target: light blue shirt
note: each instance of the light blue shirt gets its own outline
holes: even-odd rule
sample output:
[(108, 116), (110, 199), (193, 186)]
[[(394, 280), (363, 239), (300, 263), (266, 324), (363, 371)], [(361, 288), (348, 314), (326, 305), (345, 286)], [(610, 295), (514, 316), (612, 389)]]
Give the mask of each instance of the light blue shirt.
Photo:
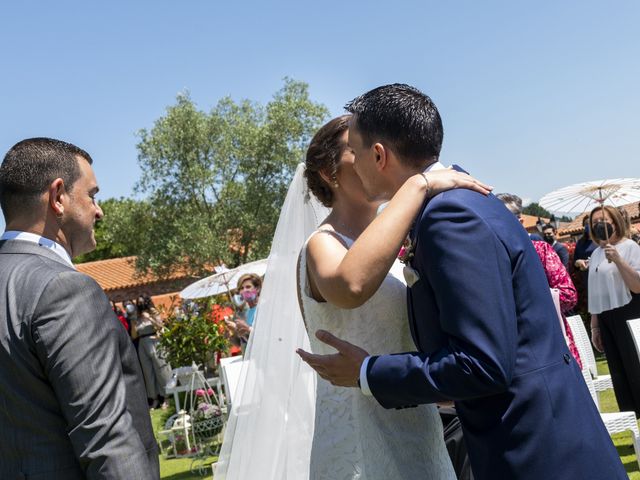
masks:
[(7, 240), (17, 240), (26, 241), (37, 244), (50, 250), (56, 254), (72, 267), (75, 268), (69, 254), (62, 245), (50, 239), (29, 232), (13, 231), (5, 231), (3, 235), (0, 237), (0, 241)]
[(256, 315), (257, 305), (256, 307), (252, 307), (247, 310), (246, 315), (246, 323), (251, 327), (253, 327), (254, 320)]

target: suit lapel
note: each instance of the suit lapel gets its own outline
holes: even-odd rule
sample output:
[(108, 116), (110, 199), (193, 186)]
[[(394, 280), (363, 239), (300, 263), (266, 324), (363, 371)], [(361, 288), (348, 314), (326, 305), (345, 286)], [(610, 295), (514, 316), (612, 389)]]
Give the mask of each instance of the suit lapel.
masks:
[[(421, 208), (414, 221), (409, 234), (409, 238), (413, 255), (408, 259), (404, 268), (411, 268), (415, 269), (414, 264), (415, 254), (417, 250), (419, 223), (428, 204), (430, 199), (426, 198)], [(408, 296), (407, 300), (408, 308), (408, 315), (410, 332), (416, 346), (420, 346), (420, 340), (418, 335), (418, 331), (416, 323), (416, 317), (414, 309), (414, 302), (412, 297), (417, 293), (417, 291), (407, 286)]]
[[(432, 198), (426, 198), (418, 214), (415, 219), (409, 234), (409, 237), (414, 255), (408, 260), (407, 265), (415, 269), (414, 265), (414, 261), (419, 245), (419, 224), (429, 203)], [(414, 303), (410, 297), (416, 293), (410, 288), (408, 288), (408, 313), (410, 330), (413, 338), (416, 345), (420, 345), (416, 323), (416, 319), (414, 309)], [(455, 164), (451, 166), (455, 170), (464, 173), (468, 173), (459, 166)], [(424, 258), (423, 263), (426, 261)]]

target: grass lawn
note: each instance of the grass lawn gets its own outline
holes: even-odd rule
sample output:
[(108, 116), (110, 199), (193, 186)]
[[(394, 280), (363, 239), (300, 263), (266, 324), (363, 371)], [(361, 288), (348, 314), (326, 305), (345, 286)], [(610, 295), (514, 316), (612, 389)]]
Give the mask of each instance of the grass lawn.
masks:
[[(203, 477), (197, 473), (191, 473), (192, 458), (164, 459), (161, 455), (160, 463), (161, 478), (165, 480), (201, 480), (205, 478), (211, 478), (211, 467), (207, 468), (207, 475)], [(640, 471), (633, 448), (631, 433), (624, 433), (613, 435), (613, 440), (627, 472), (631, 480), (640, 480)], [(175, 411), (171, 408), (165, 411), (157, 409), (152, 411), (151, 415), (154, 431), (162, 430), (167, 419)], [(601, 411), (606, 412), (614, 412), (619, 411), (612, 389), (600, 394)], [(609, 374), (608, 366), (604, 357), (599, 356), (597, 360), (599, 374)], [(204, 464), (209, 465), (215, 461), (216, 457), (209, 457)]]
[[(212, 475), (212, 470), (210, 465), (216, 460), (216, 457), (208, 457), (204, 462), (207, 467), (205, 476), (191, 472), (193, 458), (188, 457), (180, 458), (173, 458), (165, 459), (161, 454), (160, 459), (160, 470), (161, 478), (165, 480), (194, 480), (211, 479)], [(173, 406), (166, 410), (155, 409), (151, 412), (151, 416), (154, 433), (164, 429), (164, 425), (166, 421), (175, 411)]]
[[(615, 445), (630, 479), (635, 480), (640, 480), (640, 472), (636, 456), (633, 449), (631, 433), (625, 432), (625, 433), (616, 434), (612, 438)], [(612, 390), (608, 390), (599, 394), (601, 411), (606, 412), (615, 412), (619, 411), (617, 403), (614, 394)], [(608, 366), (604, 357), (601, 355), (597, 357), (598, 374), (609, 374)]]

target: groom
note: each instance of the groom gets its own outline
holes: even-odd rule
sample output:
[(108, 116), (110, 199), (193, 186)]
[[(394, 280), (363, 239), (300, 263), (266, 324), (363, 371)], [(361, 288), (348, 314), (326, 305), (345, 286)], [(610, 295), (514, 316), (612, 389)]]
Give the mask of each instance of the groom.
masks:
[[(420, 404), (454, 400), (461, 420), (475, 479), (627, 479), (627, 475), (561, 333), (543, 269), (528, 236), (510, 212), (496, 198), (461, 189), (440, 193), (426, 203), (410, 235), (413, 252), (406, 269), (416, 281), (408, 290), (409, 325), (418, 351), (369, 357), (366, 351), (320, 330), (317, 338), (339, 350), (335, 355), (315, 355), (299, 350), (300, 355), (324, 378), (339, 386), (360, 386), (364, 395), (372, 395), (385, 408), (407, 408)], [(355, 153), (355, 168), (370, 199), (389, 199), (410, 175), (441, 166), (438, 161), (443, 136), (441, 118), (431, 99), (414, 88), (396, 84), (377, 88), (348, 103), (347, 110), (353, 114), (349, 129), (349, 145)]]

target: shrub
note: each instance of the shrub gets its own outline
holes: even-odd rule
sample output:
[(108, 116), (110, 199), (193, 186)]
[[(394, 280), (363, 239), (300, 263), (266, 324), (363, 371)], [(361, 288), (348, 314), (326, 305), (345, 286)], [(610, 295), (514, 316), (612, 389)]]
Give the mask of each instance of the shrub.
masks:
[(160, 345), (168, 362), (174, 367), (189, 366), (194, 363), (203, 368), (209, 368), (215, 366), (215, 356), (217, 352), (226, 352), (228, 348), (228, 342), (225, 330), (224, 322), (215, 322), (213, 313), (216, 303), (211, 299), (204, 299), (185, 304), (182, 309), (176, 308), (167, 319), (166, 328), (160, 339)]

